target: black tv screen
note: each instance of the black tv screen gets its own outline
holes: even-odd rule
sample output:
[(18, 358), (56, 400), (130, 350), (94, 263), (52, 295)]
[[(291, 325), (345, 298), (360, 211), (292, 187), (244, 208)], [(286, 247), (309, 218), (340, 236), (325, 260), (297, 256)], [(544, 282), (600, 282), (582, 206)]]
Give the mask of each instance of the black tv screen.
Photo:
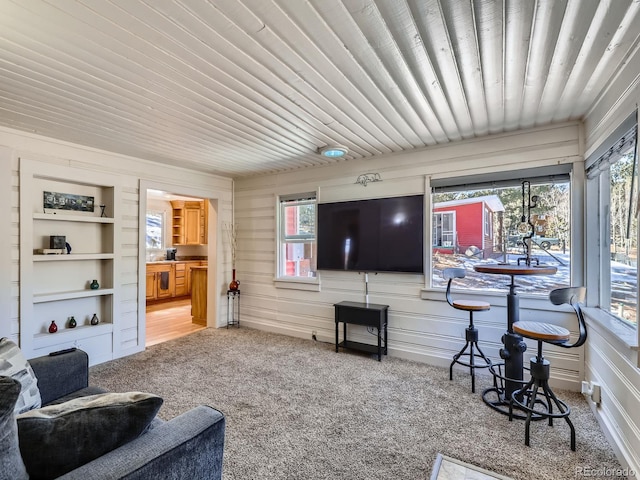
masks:
[(423, 273), (424, 195), (410, 196), (330, 203), (322, 203), (318, 205), (317, 233), (317, 269), (340, 270), (366, 272), (404, 272)]

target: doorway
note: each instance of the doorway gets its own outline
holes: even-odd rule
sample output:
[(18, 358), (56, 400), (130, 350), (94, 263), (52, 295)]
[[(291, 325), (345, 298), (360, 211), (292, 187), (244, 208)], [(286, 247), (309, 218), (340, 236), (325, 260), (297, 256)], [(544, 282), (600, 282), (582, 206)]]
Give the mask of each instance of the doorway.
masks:
[[(215, 268), (217, 220), (217, 201), (197, 196), (197, 192), (171, 193), (179, 190), (172, 187), (151, 185), (144, 186), (141, 181), (140, 196), (140, 272), (146, 272), (139, 275), (139, 307), (140, 343), (146, 347), (196, 332), (210, 326), (215, 326), (215, 297), (208, 292), (215, 291), (215, 275), (208, 281), (208, 267), (210, 258)], [(192, 316), (191, 279), (191, 269), (205, 270), (205, 313), (197, 318)], [(203, 306), (199, 303), (196, 310), (201, 311)], [(197, 301), (202, 302), (202, 294)], [(210, 297), (214, 297), (212, 301), (207, 301)]]

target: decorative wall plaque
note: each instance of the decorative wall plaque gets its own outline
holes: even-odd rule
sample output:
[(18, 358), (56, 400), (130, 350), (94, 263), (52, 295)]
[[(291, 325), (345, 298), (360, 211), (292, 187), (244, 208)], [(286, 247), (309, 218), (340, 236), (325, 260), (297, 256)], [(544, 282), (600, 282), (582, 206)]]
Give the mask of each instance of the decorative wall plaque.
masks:
[(43, 209), (53, 209), (79, 211), (90, 212), (94, 212), (94, 197), (81, 195), (62, 193), (43, 191)]

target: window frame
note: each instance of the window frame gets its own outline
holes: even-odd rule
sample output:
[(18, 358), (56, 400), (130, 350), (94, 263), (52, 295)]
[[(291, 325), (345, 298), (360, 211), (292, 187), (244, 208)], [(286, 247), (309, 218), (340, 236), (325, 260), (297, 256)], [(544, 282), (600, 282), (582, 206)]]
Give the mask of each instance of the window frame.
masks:
[[(318, 196), (316, 192), (307, 192), (305, 193), (278, 195), (276, 197), (276, 227), (277, 231), (276, 240), (276, 256), (275, 275), (274, 282), (277, 288), (285, 288), (303, 290), (319, 291), (320, 279), (316, 268), (314, 277), (307, 277), (286, 275), (283, 271), (283, 250), (286, 244), (305, 243), (312, 243), (317, 245), (317, 212)], [(292, 206), (294, 201), (297, 206), (314, 204), (314, 234), (307, 234), (287, 235), (285, 231), (286, 223), (285, 208)]]
[[(166, 212), (162, 210), (154, 209), (147, 209), (145, 215), (145, 243), (146, 251), (152, 253), (157, 253), (162, 251), (167, 248), (166, 235)], [(148, 235), (147, 231), (148, 225), (148, 216), (151, 215), (157, 215), (161, 218), (160, 235), (161, 243), (160, 247), (150, 247), (146, 246), (146, 239)]]
[[(433, 202), (432, 195), (434, 188), (439, 188), (460, 185), (469, 185), (470, 189), (512, 181), (521, 178), (562, 175), (568, 174), (569, 178), (571, 211), (570, 226), (570, 236), (573, 248), (570, 253), (570, 284), (580, 285), (584, 284), (584, 268), (583, 264), (584, 252), (584, 164), (583, 159), (567, 158), (566, 161), (542, 164), (531, 168), (496, 168), (489, 171), (483, 169), (481, 173), (467, 172), (463, 175), (448, 174), (425, 176), (425, 218), (430, 222), (425, 227), (425, 234), (430, 236), (425, 241), (425, 245), (429, 245), (432, 241)], [(431, 249), (427, 247), (425, 251), (425, 284), (421, 291), (421, 299), (440, 301), (445, 287), (432, 285), (433, 267), (433, 258)], [(550, 303), (547, 296), (532, 295), (526, 292), (518, 292), (521, 308), (552, 311), (555, 307)], [(506, 306), (506, 291), (477, 291), (466, 289), (461, 289), (467, 297), (485, 300), (489, 298), (492, 305)]]
[[(441, 224), (444, 225), (444, 217), (446, 215), (451, 217), (451, 225), (453, 226), (453, 230), (447, 230), (446, 232), (451, 235), (452, 241), (452, 245), (444, 245), (444, 240), (439, 244), (432, 243), (436, 240), (434, 234), (433, 229), (437, 226), (432, 223), (431, 236), (432, 248), (454, 248), (455, 250), (456, 244), (455, 226), (456, 224), (456, 212), (453, 210), (449, 210), (445, 211), (432, 212), (432, 222), (433, 222), (433, 217), (438, 216), (442, 218)], [(444, 238), (445, 234), (444, 226), (442, 228), (441, 237)]]
[[(586, 276), (587, 296), (585, 314), (588, 319), (594, 322), (627, 348), (637, 350), (640, 343), (640, 312), (636, 312), (636, 325), (630, 324), (610, 312), (611, 288), (611, 266), (610, 261), (611, 229), (610, 214), (611, 192), (610, 165), (608, 158), (605, 165), (601, 166), (607, 151), (621, 139), (631, 129), (635, 128), (635, 153), (638, 159), (640, 147), (638, 139), (638, 126), (637, 117), (635, 113), (623, 122), (585, 161), (586, 230), (586, 250), (588, 258), (597, 260), (586, 265)], [(640, 298), (640, 283), (636, 283), (636, 295)], [(640, 245), (640, 233), (636, 232), (636, 242)], [(636, 265), (637, 279), (640, 275), (640, 265)], [(601, 306), (607, 304), (607, 309)]]

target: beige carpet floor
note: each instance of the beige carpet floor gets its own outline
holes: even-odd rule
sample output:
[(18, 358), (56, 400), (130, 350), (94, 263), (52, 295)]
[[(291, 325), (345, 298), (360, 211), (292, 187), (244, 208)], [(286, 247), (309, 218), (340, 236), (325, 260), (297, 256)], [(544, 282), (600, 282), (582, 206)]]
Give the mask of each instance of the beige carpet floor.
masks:
[(570, 451), (568, 426), (560, 420), (551, 428), (544, 422), (535, 422), (532, 427), (530, 448), (524, 445), (524, 426), (522, 421), (512, 421), (485, 406), (479, 392), (490, 385), (488, 377), (480, 378), (478, 392), (471, 394), (468, 375), (460, 372), (449, 382), (448, 370), (386, 356), (381, 363), (366, 355), (334, 351), (334, 345), (241, 328), (237, 329), (208, 329), (149, 348), (144, 352), (90, 368), (91, 383), (115, 391), (147, 391), (161, 395), (165, 401), (159, 416), (169, 419), (199, 404), (208, 404), (222, 411), (227, 417), (224, 462), (224, 480), (271, 479), (363, 479), (408, 480), (429, 478), (438, 453), (515, 479), (576, 479), (576, 470), (589, 468), (612, 469), (620, 466), (583, 397), (575, 392), (555, 392), (571, 405), (577, 436), (577, 452)]

